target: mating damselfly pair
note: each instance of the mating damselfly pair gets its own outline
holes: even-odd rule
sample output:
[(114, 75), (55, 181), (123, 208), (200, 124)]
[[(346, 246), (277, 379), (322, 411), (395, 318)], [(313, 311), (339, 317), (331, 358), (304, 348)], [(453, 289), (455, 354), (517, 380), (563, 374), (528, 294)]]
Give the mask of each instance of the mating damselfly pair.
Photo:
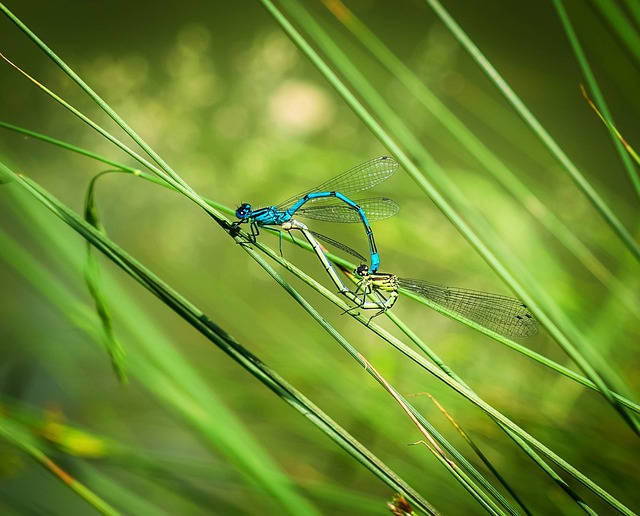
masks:
[[(456, 287), (448, 287), (421, 280), (402, 278), (390, 273), (378, 272), (380, 259), (370, 222), (382, 220), (396, 214), (400, 208), (393, 200), (383, 197), (356, 199), (351, 200), (350, 196), (371, 188), (391, 177), (399, 164), (390, 156), (382, 156), (355, 167), (305, 192), (293, 196), (279, 204), (254, 210), (249, 203), (242, 203), (235, 212), (239, 220), (236, 224), (249, 223), (251, 230), (251, 238), (255, 239), (259, 233), (259, 227), (279, 226), (284, 231), (298, 230), (302, 233), (320, 260), (339, 292), (353, 302), (357, 308), (378, 310), (375, 316), (393, 307), (401, 290), (410, 291), (450, 311), (508, 338), (524, 338), (537, 334), (538, 322), (522, 302), (510, 297)], [(318, 239), (334, 246), (364, 261), (364, 257), (346, 245), (308, 229), (306, 225), (295, 219), (294, 215), (322, 221), (335, 222), (361, 222), (364, 227), (369, 247), (371, 265), (362, 264), (353, 272), (358, 281), (354, 290), (347, 287), (327, 257)]]

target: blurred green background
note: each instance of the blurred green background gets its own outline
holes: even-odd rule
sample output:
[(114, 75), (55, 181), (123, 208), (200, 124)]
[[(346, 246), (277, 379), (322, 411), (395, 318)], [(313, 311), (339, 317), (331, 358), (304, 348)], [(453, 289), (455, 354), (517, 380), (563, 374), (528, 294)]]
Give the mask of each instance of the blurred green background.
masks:
[[(214, 424), (239, 424), (301, 495), (322, 514), (383, 514), (393, 493), (301, 417), (108, 261), (101, 260), (114, 304), (114, 327), (130, 361), (130, 383), (120, 386), (99, 340), (90, 338), (61, 292), (69, 292), (91, 317), (92, 301), (83, 282), (84, 241), (38, 206), (29, 219), (15, 189), (0, 196), (1, 226), (59, 285), (46, 287), (7, 246), (0, 267), (0, 389), (7, 414), (23, 414), (39, 437), (54, 422), (68, 423), (116, 443), (105, 456), (86, 459), (63, 450), (50, 435), (50, 456), (118, 508), (135, 514), (152, 509), (174, 514), (281, 514), (286, 511), (212, 428), (204, 430), (168, 404), (205, 412)], [(200, 194), (233, 208), (243, 201), (259, 206), (276, 203), (371, 158), (388, 153), (288, 39), (258, 2), (36, 2), (6, 4), (89, 84)], [(110, 237), (198, 306), (217, 323), (320, 406), (445, 514), (474, 514), (482, 511), (423, 448), (406, 446), (422, 437), (386, 393), (198, 208), (177, 194), (129, 176), (111, 173), (97, 183), (98, 205)], [(638, 265), (558, 165), (423, 2), (349, 1), (348, 6), (456, 114), (633, 294), (638, 286)], [(640, 506), (637, 438), (598, 394), (583, 388), (471, 330), (404, 298), (393, 309), (480, 395), (633, 509)], [(358, 65), (546, 291), (584, 332), (590, 343), (636, 394), (638, 389), (638, 308), (626, 307), (508, 194), (416, 100), (360, 46), (319, 1), (305, 5)], [(637, 232), (637, 200), (603, 125), (580, 94), (582, 78), (551, 3), (446, 1), (450, 12), (632, 232)], [(404, 394), (430, 392), (484, 449), (536, 514), (577, 513), (579, 508), (530, 463), (486, 415), (415, 366), (291, 276), (284, 276)], [(402, 170), (374, 192), (392, 197), (402, 207), (397, 217), (374, 225), (384, 270), (446, 284), (509, 294), (507, 288)], [(595, 3), (567, 2), (567, 7), (622, 134), (637, 148), (640, 76), (632, 54), (612, 36)], [(0, 63), (0, 120), (38, 131), (134, 166), (133, 161), (72, 116), (6, 64)], [(0, 440), (0, 508), (14, 514), (90, 514), (93, 509), (33, 461)], [(87, 183), (106, 166), (3, 130), (0, 146), (4, 158), (80, 213)], [(115, 132), (115, 126), (5, 18), (0, 20), (0, 51), (66, 100)], [(210, 406), (162, 383), (163, 360), (141, 341), (140, 333), (177, 354), (204, 381), (198, 392), (218, 398)], [(411, 399), (440, 431), (465, 450), (463, 442), (426, 396)], [(285, 243), (285, 257), (327, 285), (321, 267), (310, 254)], [(574, 365), (543, 330), (525, 344), (563, 364)], [(365, 243), (359, 227), (316, 226), (320, 231), (363, 248)], [(607, 508), (572, 483), (598, 510)], [(263, 233), (261, 239), (277, 249), (277, 238)], [(121, 310), (137, 322), (124, 325)]]

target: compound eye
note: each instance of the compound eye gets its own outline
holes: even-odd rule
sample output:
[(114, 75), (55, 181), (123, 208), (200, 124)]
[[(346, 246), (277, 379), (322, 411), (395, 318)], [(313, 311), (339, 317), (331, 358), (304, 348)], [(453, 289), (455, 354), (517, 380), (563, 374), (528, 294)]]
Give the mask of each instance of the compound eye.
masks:
[(250, 204), (246, 203), (242, 203), (236, 210), (236, 217), (240, 219), (245, 219), (249, 216), (251, 212), (251, 208)]
[(368, 267), (366, 264), (362, 264), (358, 266), (355, 271), (357, 275), (362, 276), (364, 276), (368, 274)]

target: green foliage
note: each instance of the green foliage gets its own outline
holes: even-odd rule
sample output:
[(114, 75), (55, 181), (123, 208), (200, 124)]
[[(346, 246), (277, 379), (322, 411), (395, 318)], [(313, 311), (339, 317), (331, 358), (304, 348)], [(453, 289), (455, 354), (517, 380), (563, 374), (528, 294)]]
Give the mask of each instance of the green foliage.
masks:
[[(182, 31), (167, 56), (167, 73), (158, 81), (140, 57), (87, 60), (76, 71), (4, 6), (2, 11), (60, 70), (39, 77), (28, 60), (16, 61), (11, 76), (44, 94), (47, 125), (60, 139), (0, 121), (7, 132), (0, 172), (3, 218), (0, 247), (8, 289), (1, 316), (7, 337), (3, 352), (1, 437), (24, 454), (24, 471), (35, 472), (38, 464), (55, 476), (36, 480), (41, 500), (65, 513), (86, 510), (86, 501), (102, 513), (201, 512), (262, 514), (385, 513), (388, 500), (392, 513), (507, 513), (630, 512), (638, 502), (634, 477), (640, 407), (632, 396), (636, 365), (634, 336), (640, 328), (637, 289), (639, 246), (628, 227), (634, 224), (638, 177), (614, 127), (626, 132), (596, 83), (586, 48), (583, 11), (567, 11), (560, 0), (553, 3), (571, 50), (612, 136), (627, 176), (611, 180), (575, 163), (565, 145), (516, 91), (485, 51), (486, 42), (436, 0), (426, 2), (434, 14), (426, 48), (403, 56), (383, 17), (362, 22), (337, 0), (311, 7), (291, 0), (261, 1), (283, 33), (268, 32), (240, 54), (237, 74), (219, 72), (211, 59), (214, 34), (198, 24)], [(471, 327), (465, 328), (405, 298), (382, 318), (359, 312), (330, 290), (313, 256), (288, 244), (280, 257), (279, 242), (263, 230), (255, 244), (232, 224), (236, 196), (271, 204), (358, 162), (391, 151), (407, 175), (387, 186), (404, 208), (396, 220), (375, 225), (383, 265), (400, 274), (496, 291), (491, 271), (531, 308), (546, 330), (526, 344), (513, 342), (435, 306), (430, 307)], [(5, 460), (16, 481), (0, 488), (10, 510), (44, 511), (24, 490), (33, 483)], [(623, 46), (634, 40), (633, 12), (595, 2)], [(439, 64), (426, 75), (419, 71), (432, 46), (440, 50)], [(343, 106), (349, 107), (372, 135), (366, 143)], [(314, 76), (303, 55), (334, 91), (297, 78)], [(435, 75), (462, 82), (462, 89), (438, 88)], [(330, 228), (349, 242), (363, 239), (359, 232)], [(624, 77), (613, 65), (599, 72), (609, 78)], [(434, 411), (425, 397), (406, 397), (425, 390), (441, 411)], [(84, 218), (73, 208), (85, 193)], [(472, 66), (474, 61), (490, 80), (486, 84)], [(491, 83), (506, 100), (489, 93)], [(180, 174), (168, 162), (182, 163)], [(594, 151), (607, 141), (602, 133)]]

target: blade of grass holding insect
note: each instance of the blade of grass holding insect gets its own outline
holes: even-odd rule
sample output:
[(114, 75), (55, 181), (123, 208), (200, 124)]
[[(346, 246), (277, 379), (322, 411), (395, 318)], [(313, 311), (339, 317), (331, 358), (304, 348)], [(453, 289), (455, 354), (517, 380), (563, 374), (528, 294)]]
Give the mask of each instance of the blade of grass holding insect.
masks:
[[(402, 492), (416, 505), (426, 512), (436, 514), (433, 508), (394, 473), (347, 433), (342, 428), (247, 350), (241, 346), (204, 314), (153, 274), (67, 208), (31, 180), (23, 176), (18, 176), (2, 165), (2, 170), (13, 176), (14, 181), (21, 186), (76, 231), (91, 242), (117, 265), (153, 293), (211, 341), (232, 357), (284, 400), (310, 420), (320, 429), (394, 490)], [(278, 282), (285, 285), (287, 290), (299, 296), (269, 265), (256, 255), (257, 261), (278, 278)], [(256, 253), (251, 249), (246, 249), (251, 255)]]
[[(293, 27), (280, 10), (267, 0), (261, 1), (297, 46), (303, 50), (311, 60), (345, 99), (354, 110), (381, 140), (392, 149), (396, 155), (400, 156), (406, 167), (410, 167), (410, 172), (415, 172), (417, 177), (421, 177), (418, 171), (396, 144), (373, 119), (359, 102), (355, 98), (344, 85), (297, 31)], [(614, 505), (624, 507), (616, 501), (585, 477), (563, 461), (558, 461), (555, 454), (553, 460), (564, 468), (576, 475), (580, 481), (589, 485), (611, 501)], [(599, 389), (606, 393), (609, 391), (596, 374)], [(536, 447), (546, 454), (551, 452), (537, 442)], [(309, 23), (313, 26), (313, 20), (305, 19), (303, 25), (308, 28)], [(621, 415), (628, 421), (631, 417), (623, 411)], [(435, 192), (434, 197), (440, 200), (440, 196)], [(449, 209), (448, 205), (444, 202), (444, 208)], [(634, 424), (636, 420), (631, 420), (630, 425)], [(457, 216), (453, 213), (454, 219), (458, 220)], [(610, 392), (606, 399), (611, 399)], [(426, 183), (426, 179), (422, 178), (423, 183)], [(342, 68), (343, 73), (347, 72)]]
[[(605, 118), (615, 125), (614, 119), (607, 105), (601, 90), (581, 45), (562, 0), (552, 0), (572, 49), (591, 93), (598, 108)], [(610, 132), (610, 136), (626, 170), (630, 181), (636, 191), (636, 195), (640, 195), (640, 179), (627, 152), (616, 135)], [(640, 44), (640, 37), (637, 42)]]
[(557, 216), (510, 170), (508, 166), (477, 137), (403, 62), (339, 0), (322, 0), (332, 13), (357, 39), (373, 58), (377, 60), (423, 105), (448, 131), (484, 168), (491, 175), (510, 193), (531, 216), (545, 226), (561, 245), (571, 252), (584, 267), (594, 275), (636, 318), (640, 319), (640, 307), (636, 301), (635, 295)]
[[(131, 171), (137, 175), (143, 175), (145, 174), (129, 167), (124, 166), (85, 150), (40, 134), (0, 122), (6, 128), (32, 136), (73, 151), (102, 161), (109, 164)], [(219, 204), (207, 199), (205, 202), (220, 211), (223, 211), (227, 213), (231, 213), (234, 211)], [(144, 176), (145, 178), (156, 182), (159, 184), (166, 184), (165, 182), (156, 179), (151, 176)], [(616, 394), (616, 398), (620, 395)]]
[[(614, 2), (603, 0), (594, 0), (589, 4), (594, 7), (607, 22), (610, 29), (623, 43), (630, 54), (636, 61), (636, 65), (640, 63), (640, 35), (636, 26), (628, 20), (624, 11), (621, 7)], [(640, 23), (640, 4), (635, 0), (627, 0), (625, 3), (628, 11), (635, 19), (636, 24)]]
[[(391, 396), (418, 429), (425, 439), (418, 442), (424, 444), (432, 454), (454, 477), (485, 510), (491, 514), (504, 514), (501, 510), (464, 472), (457, 466), (455, 462), (448, 458), (445, 452), (440, 447), (428, 431), (413, 414), (411, 410), (401, 398), (395, 389), (373, 366), (364, 356), (360, 355), (361, 360), (365, 363), (367, 370), (371, 371), (378, 382)], [(502, 506), (511, 514), (519, 514), (515, 510), (502, 496), (499, 501)]]
[(118, 511), (55, 463), (33, 442), (33, 438), (27, 433), (20, 429), (20, 427), (0, 414), (0, 435), (15, 446), (21, 449), (48, 470), (72, 490), (86, 501), (94, 508), (101, 513), (107, 515), (116, 515), (120, 514)]
[(438, 0), (425, 0), (431, 7), (451, 33), (485, 72), (489, 78), (526, 123), (559, 162), (579, 189), (634, 256), (640, 261), (640, 246), (589, 182), (525, 105), (493, 66), (457, 23), (444, 8)]
[[(32, 137), (91, 158), (117, 168), (114, 172), (129, 172), (140, 178), (167, 188), (174, 188), (163, 180), (154, 175), (149, 174), (62, 141), (22, 128), (0, 122), (0, 126)], [(598, 390), (597, 386), (582, 375), (543, 356), (516, 342), (490, 332), (483, 328), (474, 328), (508, 346), (520, 353), (525, 355), (577, 382), (593, 390)], [(387, 313), (393, 322), (421, 349), (436, 363), (446, 371), (446, 367), (438, 357), (430, 354), (431, 352), (417, 336), (392, 313)], [(447, 313), (437, 305), (435, 305), (411, 292), (402, 291), (403, 294), (425, 304), (431, 308), (464, 324), (470, 324), (456, 314)], [(264, 229), (275, 234), (280, 234), (282, 238), (304, 248), (308, 251), (313, 252), (311, 246), (304, 240), (295, 239), (291, 234), (266, 227)], [(355, 269), (355, 265), (347, 260), (332, 254), (326, 253), (328, 259), (337, 264), (347, 273)], [(640, 406), (617, 392), (612, 393), (618, 401), (635, 412), (640, 414)], [(230, 215), (234, 214), (235, 210), (205, 197), (205, 201), (220, 212)]]
[[(308, 13), (295, 1), (285, 0), (281, 2), (332, 58), (332, 62), (353, 85), (354, 89), (373, 106), (378, 119), (384, 120), (399, 141), (410, 147), (412, 156), (416, 156), (424, 170), (428, 170), (432, 181), (428, 180), (391, 135), (387, 132), (295, 28), (278, 8), (269, 0), (260, 0), (297, 46), (304, 53), (367, 126), (395, 155), (408, 173), (484, 259), (524, 302), (552, 336), (585, 374), (595, 384), (606, 399), (635, 433), (640, 435), (640, 424), (612, 395), (609, 386), (624, 384), (620, 379), (613, 380), (604, 378), (602, 372), (596, 370), (593, 363), (604, 363), (579, 330), (550, 297), (539, 288), (527, 269), (489, 228), (483, 217), (468, 202), (412, 133), (339, 48)], [(442, 192), (446, 192), (451, 201), (447, 201)], [(592, 359), (585, 358), (584, 353), (589, 353)], [(474, 229), (465, 220), (474, 222)], [(495, 248), (496, 253), (488, 247), (489, 243)], [(509, 263), (509, 270), (504, 266)]]
[[(233, 356), (236, 349), (247, 352), (198, 310), (125, 253), (68, 209), (26, 177), (17, 176), (7, 169), (8, 174), (14, 176), (14, 180), (32, 194), (38, 200), (64, 220), (74, 229), (90, 240), (107, 255), (115, 258), (114, 262), (129, 272), (136, 279), (161, 298), (168, 296), (169, 306), (189, 320), (200, 331), (216, 343), (221, 340), (219, 346)], [(506, 426), (531, 445), (548, 456), (558, 465), (607, 502), (623, 513), (632, 514), (626, 507), (599, 486), (578, 471), (508, 419), (463, 386), (457, 383), (382, 329), (372, 324), (367, 324), (370, 328), (415, 361), (432, 374), (459, 392), (495, 419)], [(261, 380), (273, 378), (276, 374), (264, 366), (258, 375)], [(248, 364), (250, 371), (263, 364), (250, 354)], [(282, 392), (282, 380), (276, 377), (276, 385), (272, 386), (271, 382), (264, 382), (278, 393)], [(284, 263), (289, 269), (295, 269), (292, 265), (281, 258), (274, 251), (268, 250), (280, 264)], [(411, 407), (424, 426), (429, 425), (420, 414)], [(369, 319), (357, 314), (356, 318), (366, 325)], [(278, 276), (266, 263), (256, 256), (272, 274)], [(279, 277), (288, 290), (296, 292)], [(301, 410), (308, 417), (314, 411)], [(256, 247), (266, 249), (263, 244), (257, 242)], [(290, 393), (292, 389), (288, 385), (284, 392)], [(251, 254), (255, 254), (251, 248), (244, 247)], [(239, 361), (243, 362), (244, 356), (241, 352)], [(347, 343), (345, 349), (349, 350), (351, 346)], [(392, 480), (398, 479), (392, 475)], [(289, 401), (288, 395), (284, 400)], [(343, 303), (340, 299), (337, 304)], [(317, 314), (320, 320), (324, 320)]]
[[(537, 450), (548, 457), (556, 464), (618, 510), (628, 513), (626, 507), (595, 483), (515, 424), (498, 411), (482, 400), (463, 383), (459, 382), (417, 354), (403, 343), (373, 322), (368, 317), (349, 311), (350, 315), (433, 375), (454, 389), (489, 414), (526, 453), (577, 503), (590, 513), (590, 508), (571, 488), (533, 449)], [(455, 448), (451, 447), (447, 441), (424, 419), (422, 415), (404, 400), (418, 419), (448, 452), (469, 471), (478, 476), (474, 477), (488, 490), (492, 492), (496, 490), (466, 460)], [(308, 284), (312, 286), (325, 297), (341, 308), (345, 305), (343, 300), (317, 283), (274, 252), (258, 242), (257, 247)], [(393, 315), (387, 312), (388, 317)]]

